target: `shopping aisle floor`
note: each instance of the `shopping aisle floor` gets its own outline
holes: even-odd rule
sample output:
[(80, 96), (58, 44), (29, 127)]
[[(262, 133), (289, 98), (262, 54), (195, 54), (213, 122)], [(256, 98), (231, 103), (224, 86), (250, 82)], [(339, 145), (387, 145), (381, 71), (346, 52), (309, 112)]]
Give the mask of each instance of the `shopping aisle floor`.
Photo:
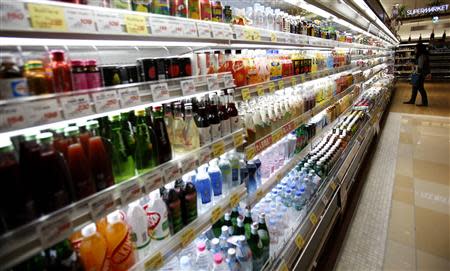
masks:
[[(365, 182), (358, 206), (354, 214), (335, 266), (335, 270), (450, 270), (450, 116), (450, 84), (432, 83), (425, 86), (428, 91), (430, 107), (426, 108), (401, 104), (410, 98), (410, 84), (401, 82), (397, 86), (386, 122), (369, 165)], [(420, 103), (419, 95), (416, 103)]]

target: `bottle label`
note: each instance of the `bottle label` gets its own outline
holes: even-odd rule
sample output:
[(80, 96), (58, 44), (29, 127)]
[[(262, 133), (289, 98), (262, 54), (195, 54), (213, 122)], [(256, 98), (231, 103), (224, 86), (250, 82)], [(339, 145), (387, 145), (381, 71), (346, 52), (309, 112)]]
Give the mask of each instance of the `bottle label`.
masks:
[(227, 120), (222, 120), (221, 123), (221, 135), (222, 137), (226, 136), (231, 133), (231, 124), (230, 119), (225, 119)]
[(100, 73), (98, 72), (93, 72), (89, 73), (86, 73), (86, 77), (87, 85), (88, 89), (97, 88), (98, 88), (102, 86)]
[(6, 99), (14, 97), (18, 97), (27, 96), (29, 95), (29, 92), (27, 82), (24, 78), (16, 78), (12, 79), (1, 79), (0, 82), (0, 99)]
[(231, 131), (233, 132), (238, 130), (242, 128), (242, 126), (240, 122), (240, 117), (238, 116), (234, 116), (236, 117), (230, 117), (231, 127)]
[(87, 85), (87, 79), (85, 75), (85, 73), (72, 73), (73, 87), (74, 90), (84, 90), (88, 88)]
[(209, 127), (211, 127), (211, 133), (212, 141), (213, 141), (217, 140), (221, 138), (221, 127), (220, 123), (218, 124), (213, 124)]
[(192, 193), (185, 196), (185, 201), (186, 215), (186, 219), (188, 223), (196, 219), (198, 214), (197, 213), (197, 197), (195, 193)]
[(239, 183), (239, 168), (232, 168), (232, 181), (233, 185), (238, 185)]
[(214, 195), (214, 196), (218, 196), (222, 195), (222, 182), (220, 174), (216, 173), (212, 174), (214, 175), (210, 175), (213, 189)]
[(144, 208), (146, 211), (148, 223), (148, 233), (151, 238), (155, 240), (161, 240), (165, 239), (168, 235), (168, 226), (167, 215), (163, 217), (162, 218), (160, 213), (154, 211), (148, 210), (148, 205), (145, 205)]
[(196, 190), (199, 191), (200, 191), (201, 196), (202, 204), (205, 204), (211, 202), (211, 188), (206, 185), (202, 185), (202, 187), (198, 187), (200, 188)]
[(111, 262), (114, 267), (118, 269), (126, 269), (131, 267), (134, 261), (132, 253), (133, 251), (133, 247), (130, 239), (130, 235), (128, 231), (124, 237), (122, 241), (119, 244), (113, 251), (111, 255)]
[(203, 128), (198, 128), (200, 141), (200, 145), (204, 146), (205, 145), (211, 143), (211, 127), (201, 127)]

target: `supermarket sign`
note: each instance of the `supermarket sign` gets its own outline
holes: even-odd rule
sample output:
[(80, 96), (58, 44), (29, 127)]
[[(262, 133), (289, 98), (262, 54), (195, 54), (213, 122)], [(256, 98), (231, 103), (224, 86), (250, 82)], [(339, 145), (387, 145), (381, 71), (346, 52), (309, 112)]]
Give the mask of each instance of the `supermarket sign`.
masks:
[(428, 7), (425, 7), (407, 10), (406, 12), (407, 16), (418, 16), (431, 14), (440, 12), (444, 12), (448, 11), (449, 7), (449, 4), (444, 4), (444, 5)]

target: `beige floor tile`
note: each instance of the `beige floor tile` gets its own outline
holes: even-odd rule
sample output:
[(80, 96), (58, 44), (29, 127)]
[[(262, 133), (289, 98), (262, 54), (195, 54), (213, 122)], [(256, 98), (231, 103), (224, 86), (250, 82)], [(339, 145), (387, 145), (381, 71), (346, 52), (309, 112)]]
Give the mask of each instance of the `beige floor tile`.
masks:
[(431, 126), (433, 127), (418, 127), (418, 131), (419, 131), (421, 135), (441, 136), (449, 136), (450, 132), (448, 127), (446, 127), (446, 123), (443, 123), (443, 121), (439, 127)]
[(394, 186), (406, 189), (410, 189), (413, 190), (414, 188), (414, 179), (411, 177), (406, 176), (399, 174), (398, 173), (395, 177), (395, 179)]
[(411, 205), (415, 204), (414, 203), (414, 191), (410, 189), (400, 188), (402, 187), (394, 187), (392, 199), (395, 200)]
[(449, 169), (450, 171), (449, 165), (445, 165), (418, 159), (413, 159), (413, 177), (425, 180), (430, 181), (444, 185), (450, 185), (450, 178)]
[(384, 261), (383, 270), (390, 271), (394, 271), (403, 270), (407, 271), (416, 269), (415, 260), (415, 248), (411, 247), (388, 239), (386, 248)]
[(390, 217), (388, 227), (388, 233), (387, 238), (400, 243), (413, 247), (415, 246), (415, 227), (414, 210), (414, 206), (410, 204), (407, 204), (401, 201), (394, 200), (392, 201)]
[(398, 146), (398, 152), (397, 157), (402, 157), (409, 158), (413, 157), (414, 149), (415, 146), (413, 144), (409, 144), (399, 143)]
[(410, 177), (413, 177), (413, 161), (412, 157), (398, 157), (396, 165), (396, 174), (399, 174)]
[(426, 252), (421, 250), (416, 250), (417, 268), (417, 270), (430, 271), (446, 271), (450, 270), (450, 262), (449, 260)]
[(443, 185), (419, 179), (414, 179), (415, 197), (415, 205), (420, 207), (429, 209), (438, 212), (449, 215), (450, 213), (450, 206), (449, 191), (450, 187), (446, 185)]
[(399, 141), (401, 143), (408, 144), (412, 144), (413, 140), (412, 139), (412, 134), (411, 134), (407, 132), (400, 132)]
[(415, 206), (415, 217), (416, 233), (415, 240), (416, 248), (441, 257), (449, 259), (450, 258), (449, 227), (449, 216), (429, 209)]
[(423, 160), (441, 164), (445, 164), (448, 165), (450, 160), (449, 159), (450, 155), (448, 151), (449, 145), (449, 136), (439, 136), (425, 135), (421, 135), (414, 145), (413, 150), (413, 154), (415, 159)]

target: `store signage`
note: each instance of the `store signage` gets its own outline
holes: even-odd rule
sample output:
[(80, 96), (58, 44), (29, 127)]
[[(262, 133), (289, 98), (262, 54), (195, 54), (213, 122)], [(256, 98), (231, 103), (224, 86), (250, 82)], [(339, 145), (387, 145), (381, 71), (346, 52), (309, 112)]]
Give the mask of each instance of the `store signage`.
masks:
[(444, 5), (428, 7), (424, 7), (420, 8), (412, 9), (406, 11), (408, 17), (409, 16), (417, 16), (421, 15), (432, 14), (437, 12), (441, 12), (448, 11), (449, 7), (449, 4), (444, 4)]

